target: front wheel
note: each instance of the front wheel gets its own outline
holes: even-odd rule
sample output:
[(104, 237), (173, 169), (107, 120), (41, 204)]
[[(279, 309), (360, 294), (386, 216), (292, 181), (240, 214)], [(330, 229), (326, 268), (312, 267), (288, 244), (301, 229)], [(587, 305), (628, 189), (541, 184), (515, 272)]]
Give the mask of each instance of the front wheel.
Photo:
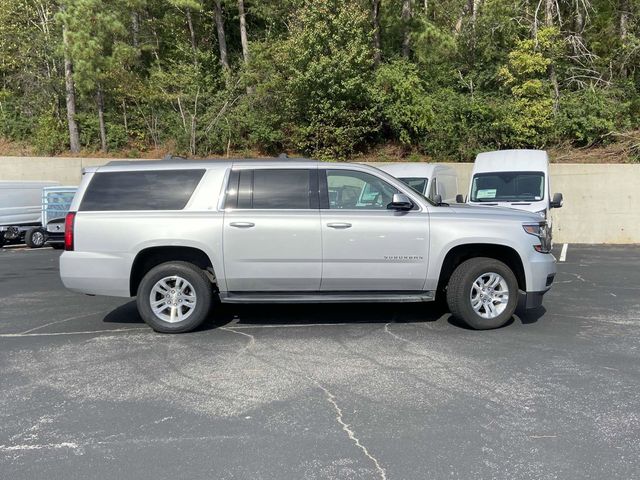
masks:
[(449, 280), (447, 290), (447, 302), (453, 316), (475, 329), (489, 329), (501, 327), (512, 317), (517, 306), (518, 296), (518, 284), (515, 275), (507, 265), (497, 259), (477, 257), (467, 260), (458, 266)]
[(143, 277), (137, 292), (137, 304), (138, 310), (143, 320), (157, 332), (168, 333), (181, 333), (190, 331), (198, 327), (206, 318), (210, 310), (212, 302), (212, 286), (206, 276), (200, 268), (188, 262), (175, 261), (161, 264), (153, 268)]

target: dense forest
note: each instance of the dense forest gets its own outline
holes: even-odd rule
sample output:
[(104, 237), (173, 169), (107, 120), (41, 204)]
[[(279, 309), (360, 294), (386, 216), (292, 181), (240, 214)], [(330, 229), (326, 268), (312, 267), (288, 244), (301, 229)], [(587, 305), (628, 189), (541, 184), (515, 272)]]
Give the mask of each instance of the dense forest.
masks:
[(39, 153), (118, 151), (133, 155), (160, 148), (191, 156), (222, 155), (232, 152), (256, 152), (267, 155), (287, 151), (328, 159), (343, 159), (387, 145), (436, 159), (467, 160), (480, 150), (515, 147), (546, 147), (563, 144), (581, 147), (614, 143), (634, 137), (637, 159), (640, 116), (640, 0), (312, 0), (0, 0), (0, 139), (27, 144)]

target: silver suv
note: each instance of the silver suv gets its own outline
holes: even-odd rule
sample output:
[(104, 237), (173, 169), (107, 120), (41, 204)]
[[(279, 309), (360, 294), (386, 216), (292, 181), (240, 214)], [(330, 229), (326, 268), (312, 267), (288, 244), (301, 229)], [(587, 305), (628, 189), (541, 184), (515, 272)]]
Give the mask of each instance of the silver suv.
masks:
[(509, 320), (517, 307), (519, 291), (526, 292), (525, 307), (539, 307), (556, 274), (546, 223), (536, 215), (514, 210), (432, 202), (393, 177), (373, 167), (358, 164), (324, 163), (302, 159), (273, 160), (113, 162), (103, 167), (87, 168), (66, 220), (65, 250), (60, 259), (61, 279), (67, 288), (84, 294), (135, 297), (141, 317), (158, 332), (189, 332), (208, 317), (215, 295), (224, 303), (427, 302), (443, 294), (453, 315), (475, 329), (497, 328)]

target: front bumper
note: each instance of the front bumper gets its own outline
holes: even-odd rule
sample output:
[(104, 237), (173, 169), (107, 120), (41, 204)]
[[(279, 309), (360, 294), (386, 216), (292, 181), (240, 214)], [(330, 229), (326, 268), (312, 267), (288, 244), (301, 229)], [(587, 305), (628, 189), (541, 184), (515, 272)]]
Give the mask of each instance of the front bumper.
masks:
[(543, 302), (543, 297), (550, 289), (552, 284), (555, 277), (555, 272), (547, 275), (545, 282), (545, 289), (540, 291), (529, 291), (524, 294), (525, 298), (522, 306), (526, 309), (533, 309), (537, 308), (541, 306)]
[(543, 301), (543, 296), (548, 290), (538, 292), (526, 292), (525, 295), (524, 305), (523, 305), (525, 309), (533, 309), (538, 308), (542, 305)]

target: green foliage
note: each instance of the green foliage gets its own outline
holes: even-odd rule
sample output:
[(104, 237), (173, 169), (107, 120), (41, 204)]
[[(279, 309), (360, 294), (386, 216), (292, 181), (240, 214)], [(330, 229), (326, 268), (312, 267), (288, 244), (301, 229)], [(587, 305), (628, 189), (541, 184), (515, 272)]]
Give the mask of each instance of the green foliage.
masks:
[[(272, 42), (268, 40), (258, 47), (263, 50), (253, 68), (260, 68), (267, 60), (273, 62), (257, 91), (256, 103), (267, 109), (270, 119), (282, 121), (281, 128), (287, 133), (281, 138), (288, 138), (287, 146), (306, 153), (311, 153), (323, 158), (344, 158), (363, 146), (377, 129), (377, 110), (371, 99), (369, 88), (373, 68), (369, 21), (366, 12), (338, 0), (332, 0), (327, 2), (309, 2), (295, 11), (290, 18), (290, 35), (281, 42)], [(269, 111), (273, 106), (281, 111), (277, 114)], [(261, 130), (268, 132), (273, 128), (265, 125)], [(261, 76), (260, 72), (255, 72), (254, 76)]]
[[(545, 147), (561, 142), (584, 146), (619, 140), (619, 132), (640, 128), (640, 0), (560, 2), (550, 20), (533, 4), (503, 0), (484, 0), (474, 16), (467, 1), (414, 2), (410, 20), (401, 19), (403, 0), (381, 0), (379, 14), (381, 58), (375, 57), (370, 0), (244, 0), (251, 60), (245, 65), (240, 40), (238, 3), (234, 0), (221, 0), (230, 69), (221, 66), (213, 0), (0, 0), (0, 138), (31, 143), (41, 153), (61, 153), (69, 146), (65, 106), (65, 57), (72, 63), (81, 146), (87, 151), (101, 148), (97, 94), (103, 94), (107, 147), (137, 152), (164, 146), (184, 155), (224, 154), (233, 151), (270, 154), (291, 151), (325, 159), (343, 159), (385, 143), (400, 145), (407, 155), (426, 155), (445, 160), (469, 160), (479, 151), (496, 148)], [(406, 33), (410, 41), (410, 54), (402, 58), (402, 43)]]
[(44, 113), (38, 118), (34, 133), (33, 144), (37, 152), (43, 154), (52, 155), (57, 154), (63, 151), (67, 148), (67, 137), (66, 124), (56, 117), (54, 112)]
[(512, 113), (504, 118), (505, 125), (510, 131), (509, 145), (513, 147), (544, 147), (553, 124), (554, 107), (552, 87), (549, 77), (550, 69), (562, 49), (562, 45), (559, 39), (559, 31), (554, 27), (540, 29), (536, 38), (518, 41), (514, 50), (509, 53), (507, 64), (499, 68), (498, 75), (504, 86), (510, 90), (511, 96), (510, 106)]
[(631, 127), (629, 119), (629, 102), (625, 101), (624, 92), (614, 91), (583, 90), (569, 93), (564, 97), (560, 106), (560, 113), (557, 119), (557, 126), (560, 138), (571, 138), (577, 146), (589, 146), (594, 144), (612, 141), (611, 133), (627, 129)]
[(436, 115), (433, 109), (429, 98), (418, 75), (417, 67), (411, 63), (400, 59), (389, 64), (383, 65), (377, 69), (373, 92), (373, 99), (380, 107), (384, 126), (390, 133), (394, 139), (405, 145), (423, 142)]

